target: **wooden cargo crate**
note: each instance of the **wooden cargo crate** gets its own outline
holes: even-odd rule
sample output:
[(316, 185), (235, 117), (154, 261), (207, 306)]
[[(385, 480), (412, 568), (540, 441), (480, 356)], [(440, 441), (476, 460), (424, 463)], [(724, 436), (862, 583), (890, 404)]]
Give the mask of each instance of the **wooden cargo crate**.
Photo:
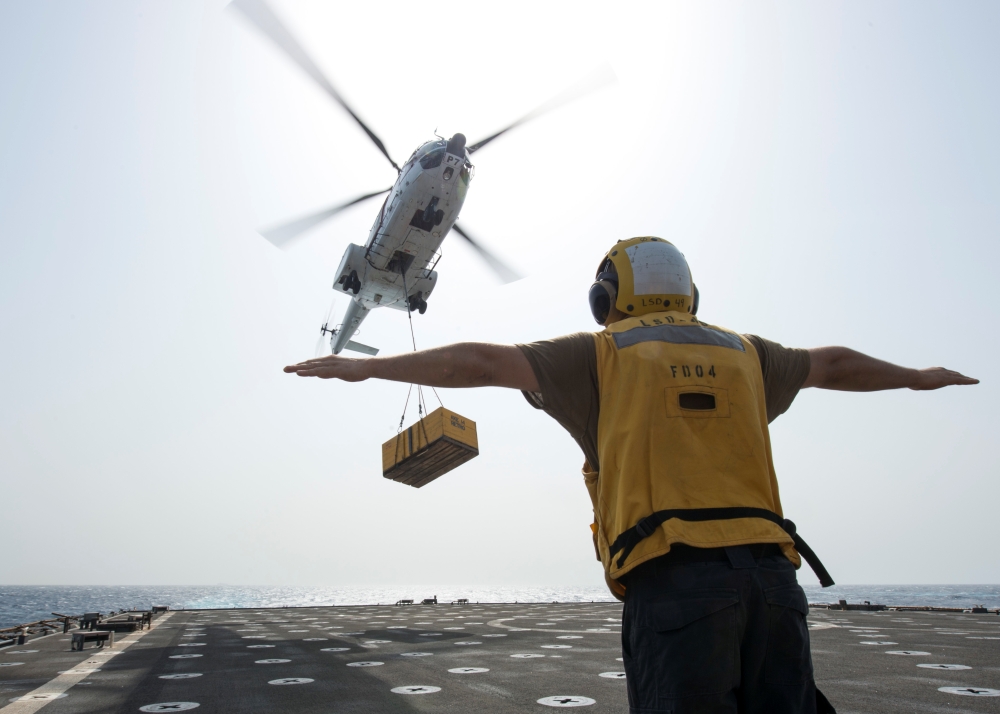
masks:
[(476, 426), (474, 422), (444, 408), (440, 407), (383, 444), (382, 450), (383, 470), (384, 477), (419, 488), (473, 458), (479, 454)]

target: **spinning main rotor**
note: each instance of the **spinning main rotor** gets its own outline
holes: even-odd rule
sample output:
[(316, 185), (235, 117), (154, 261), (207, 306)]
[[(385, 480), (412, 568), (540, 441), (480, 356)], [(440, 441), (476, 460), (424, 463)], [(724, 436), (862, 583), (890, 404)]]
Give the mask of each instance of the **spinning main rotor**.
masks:
[[(276, 45), (311, 78), (331, 98), (344, 109), (365, 133), (398, 174), (402, 170), (394, 160), (383, 142), (367, 123), (353, 110), (264, 0), (235, 0), (230, 4), (241, 12), (253, 25)], [(572, 101), (614, 80), (610, 67), (604, 67), (591, 77), (563, 92), (492, 134), (465, 147), (467, 154), (473, 154), (509, 131), (556, 108)], [(365, 194), (267, 229), (260, 233), (276, 247), (285, 248), (307, 231), (352, 206), (382, 195), (392, 190), (391, 186), (381, 190)], [(505, 283), (518, 279), (518, 274), (492, 253), (478, 240), (473, 238), (468, 231), (456, 223), (451, 228), (476, 252)]]

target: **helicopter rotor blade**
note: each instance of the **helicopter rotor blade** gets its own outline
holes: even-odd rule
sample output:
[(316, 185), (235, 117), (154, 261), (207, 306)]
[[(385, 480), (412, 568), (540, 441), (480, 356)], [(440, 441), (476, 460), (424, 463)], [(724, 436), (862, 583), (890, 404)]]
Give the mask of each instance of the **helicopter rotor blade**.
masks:
[(451, 228), (461, 237), (477, 252), (497, 275), (503, 283), (509, 283), (519, 280), (523, 277), (486, 249), (481, 243), (474, 239), (461, 227), (456, 222)]
[(470, 154), (474, 153), (505, 133), (529, 121), (593, 92), (602, 87), (615, 82), (617, 78), (610, 65), (604, 65), (580, 82), (557, 95), (499, 131), (468, 146), (467, 149)]
[(278, 248), (286, 248), (299, 237), (311, 228), (326, 220), (347, 208), (390, 191), (391, 187), (386, 189), (363, 195), (345, 203), (339, 204), (274, 227), (261, 231), (261, 235)]
[(400, 173), (400, 168), (392, 158), (381, 140), (351, 108), (293, 36), (271, 9), (265, 0), (235, 0), (230, 4), (237, 9), (265, 35), (281, 49), (323, 89), (335, 101), (350, 114), (395, 169)]

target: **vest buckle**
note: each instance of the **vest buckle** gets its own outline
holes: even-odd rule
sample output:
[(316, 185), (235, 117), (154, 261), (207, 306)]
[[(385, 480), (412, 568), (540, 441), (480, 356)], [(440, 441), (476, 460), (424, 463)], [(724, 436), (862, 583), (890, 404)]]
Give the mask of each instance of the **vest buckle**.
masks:
[(640, 535), (642, 540), (650, 536), (656, 531), (660, 524), (660, 522), (652, 516), (648, 516), (639, 520), (635, 525), (635, 529)]

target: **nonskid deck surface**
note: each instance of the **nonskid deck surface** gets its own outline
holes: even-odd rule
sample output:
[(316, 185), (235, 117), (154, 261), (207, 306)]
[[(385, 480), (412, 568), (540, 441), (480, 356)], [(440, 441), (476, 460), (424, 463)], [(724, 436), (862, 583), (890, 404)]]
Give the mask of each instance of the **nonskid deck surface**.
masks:
[[(589, 711), (628, 712), (619, 639), (621, 606), (613, 603), (567, 604), (433, 605), (179, 611), (156, 617), (153, 630), (119, 637), (113, 649), (70, 652), (70, 636), (58, 634), (0, 651), (0, 714), (29, 714), (43, 708), (46, 714), (198, 710), (202, 712), (505, 712), (546, 711), (546, 705), (560, 707), (586, 706)], [(1000, 618), (994, 615), (896, 612), (843, 612), (815, 609), (809, 617), (817, 682), (840, 712), (1000, 712), (1000, 686)]]

